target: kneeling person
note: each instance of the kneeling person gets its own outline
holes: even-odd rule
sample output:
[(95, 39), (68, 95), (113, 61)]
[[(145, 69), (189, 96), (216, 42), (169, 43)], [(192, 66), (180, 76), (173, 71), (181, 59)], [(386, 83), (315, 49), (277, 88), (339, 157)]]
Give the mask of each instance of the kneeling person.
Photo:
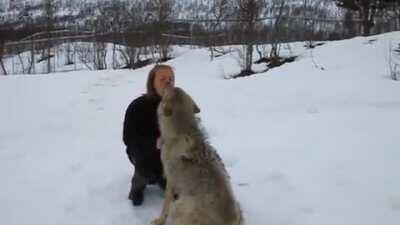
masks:
[(174, 86), (174, 73), (171, 67), (166, 65), (157, 65), (149, 72), (147, 83), (147, 93), (133, 100), (128, 107), (125, 114), (123, 133), (123, 140), (126, 146), (126, 151), (130, 162), (134, 165), (135, 169), (131, 184), (131, 188), (129, 196), (135, 206), (142, 204), (144, 198), (143, 193), (147, 184), (158, 184), (161, 188), (165, 188), (166, 182), (163, 176), (163, 170), (160, 157), (160, 151), (157, 147), (157, 141), (159, 138), (160, 134), (157, 116), (157, 108), (161, 100), (161, 96), (166, 88)]

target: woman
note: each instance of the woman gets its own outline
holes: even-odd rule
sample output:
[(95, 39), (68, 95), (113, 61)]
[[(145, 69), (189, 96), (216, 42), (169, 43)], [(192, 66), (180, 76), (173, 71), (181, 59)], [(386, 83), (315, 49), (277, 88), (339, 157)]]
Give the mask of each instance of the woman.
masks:
[(135, 168), (134, 174), (132, 178), (131, 187), (129, 197), (135, 206), (142, 204), (144, 198), (143, 193), (147, 184), (157, 184), (164, 189), (166, 183), (162, 173), (162, 166), (160, 156), (160, 151), (157, 147), (157, 141), (160, 135), (157, 116), (157, 108), (160, 102), (162, 94), (167, 87), (174, 86), (174, 73), (172, 68), (167, 65), (157, 65), (149, 72), (147, 83), (147, 93), (135, 99), (128, 107), (126, 111), (123, 130), (123, 140), (126, 146), (126, 151), (129, 159)]

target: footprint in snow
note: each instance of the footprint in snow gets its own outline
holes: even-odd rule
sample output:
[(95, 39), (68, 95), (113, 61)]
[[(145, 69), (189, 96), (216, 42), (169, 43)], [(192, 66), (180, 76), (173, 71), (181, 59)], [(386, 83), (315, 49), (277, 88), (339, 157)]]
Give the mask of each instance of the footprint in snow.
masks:
[(291, 190), (295, 189), (293, 185), (291, 185), (286, 175), (283, 173), (279, 171), (275, 171), (268, 174), (263, 180), (265, 182), (280, 188), (281, 189)]
[(400, 212), (400, 196), (396, 197), (391, 197), (389, 200), (389, 204), (390, 208), (394, 211)]
[(70, 166), (70, 171), (75, 172), (77, 172), (81, 170), (83, 166), (82, 163), (76, 163)]
[(98, 101), (98, 100), (94, 98), (90, 98), (88, 101), (92, 103), (94, 103)]
[(315, 212), (315, 210), (313, 208), (309, 207), (302, 207), (299, 209), (302, 213), (307, 214), (314, 214)]
[(71, 213), (75, 211), (76, 211), (76, 210), (78, 206), (75, 201), (70, 201), (68, 202), (64, 205), (64, 207), (65, 211), (69, 213)]
[(319, 113), (319, 112), (318, 108), (314, 106), (311, 106), (307, 109), (307, 113), (311, 114), (315, 114)]
[(265, 181), (270, 182), (281, 182), (285, 180), (285, 176), (282, 172), (278, 171), (274, 172), (272, 172), (268, 174), (268, 175), (265, 179)]
[(96, 83), (91, 86), (98, 87), (104, 86), (104, 84), (102, 83)]

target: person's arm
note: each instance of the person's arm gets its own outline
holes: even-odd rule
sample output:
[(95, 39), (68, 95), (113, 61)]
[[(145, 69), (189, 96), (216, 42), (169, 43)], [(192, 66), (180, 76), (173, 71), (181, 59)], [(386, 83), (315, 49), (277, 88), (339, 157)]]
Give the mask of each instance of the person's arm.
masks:
[(139, 106), (138, 98), (137, 100), (133, 101), (128, 107), (125, 113), (125, 116), (123, 126), (123, 141), (126, 146), (130, 146), (137, 145), (136, 139), (140, 136), (137, 125), (138, 124), (138, 120), (140, 120), (140, 109), (137, 109)]
[(147, 139), (145, 133), (144, 135), (143, 129), (145, 129), (146, 123), (143, 108), (144, 103), (142, 97), (138, 97), (140, 98), (134, 100), (128, 107), (125, 114), (123, 130), (123, 141), (126, 146), (131, 150), (135, 157), (141, 153), (135, 154), (139, 151), (146, 148), (145, 144)]
[(157, 137), (153, 137), (147, 130), (150, 122), (146, 114), (146, 110), (143, 109), (146, 107), (143, 97), (139, 97), (129, 105), (126, 111), (125, 116), (123, 130), (123, 141), (127, 147), (129, 157), (133, 157), (135, 161), (135, 167), (143, 171), (147, 171), (145, 161), (145, 159), (149, 157), (155, 147), (155, 142)]

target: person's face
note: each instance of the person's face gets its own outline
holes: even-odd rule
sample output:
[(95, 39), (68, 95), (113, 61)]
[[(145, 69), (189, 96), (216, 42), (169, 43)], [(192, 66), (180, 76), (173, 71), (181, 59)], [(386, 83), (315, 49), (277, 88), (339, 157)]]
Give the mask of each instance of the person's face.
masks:
[(153, 85), (156, 91), (159, 96), (163, 96), (162, 95), (164, 91), (167, 87), (173, 87), (174, 85), (174, 74), (172, 70), (167, 68), (159, 68), (155, 73), (154, 81)]

